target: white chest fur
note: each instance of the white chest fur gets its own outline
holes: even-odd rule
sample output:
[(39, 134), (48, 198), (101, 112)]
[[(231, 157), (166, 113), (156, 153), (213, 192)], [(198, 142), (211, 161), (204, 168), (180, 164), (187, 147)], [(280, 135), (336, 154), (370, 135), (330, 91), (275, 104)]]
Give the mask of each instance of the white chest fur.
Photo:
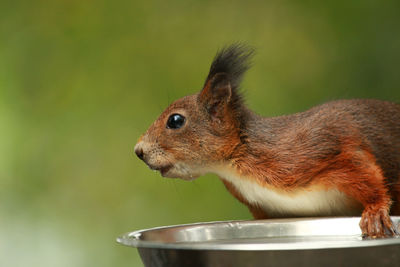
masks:
[(343, 193), (335, 189), (325, 190), (321, 188), (314, 187), (299, 189), (293, 192), (288, 193), (263, 186), (248, 177), (240, 177), (230, 172), (216, 172), (220, 177), (233, 184), (236, 188), (248, 202), (261, 208), (271, 217), (306, 216), (331, 216), (360, 215), (361, 209), (360, 205), (355, 201)]

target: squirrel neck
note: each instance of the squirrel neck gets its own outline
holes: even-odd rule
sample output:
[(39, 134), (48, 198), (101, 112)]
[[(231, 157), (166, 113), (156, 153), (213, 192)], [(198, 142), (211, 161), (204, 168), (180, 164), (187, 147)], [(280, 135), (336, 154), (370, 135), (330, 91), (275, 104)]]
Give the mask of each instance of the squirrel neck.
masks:
[(254, 177), (258, 179), (271, 179), (270, 183), (274, 183), (273, 180), (276, 180), (277, 175), (277, 171), (279, 168), (280, 149), (284, 144), (283, 140), (292, 120), (291, 116), (267, 117), (263, 117), (256, 114), (250, 110), (245, 109), (242, 117), (245, 121), (242, 123), (242, 127), (240, 130), (240, 142), (235, 148), (229, 161), (230, 166), (234, 171), (240, 175)]

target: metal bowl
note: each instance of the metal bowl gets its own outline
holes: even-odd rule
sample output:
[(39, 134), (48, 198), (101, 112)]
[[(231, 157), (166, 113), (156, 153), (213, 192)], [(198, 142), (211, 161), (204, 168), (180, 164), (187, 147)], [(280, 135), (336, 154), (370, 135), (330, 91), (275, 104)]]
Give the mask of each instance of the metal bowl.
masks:
[[(400, 238), (362, 239), (359, 225), (360, 217), (350, 218), (318, 218), (258, 220), (203, 223), (163, 227), (137, 231), (125, 234), (117, 239), (119, 243), (137, 248), (145, 266), (190, 266), (250, 266), (343, 266), (400, 266)], [(400, 217), (392, 217), (393, 222), (398, 226), (400, 222)]]

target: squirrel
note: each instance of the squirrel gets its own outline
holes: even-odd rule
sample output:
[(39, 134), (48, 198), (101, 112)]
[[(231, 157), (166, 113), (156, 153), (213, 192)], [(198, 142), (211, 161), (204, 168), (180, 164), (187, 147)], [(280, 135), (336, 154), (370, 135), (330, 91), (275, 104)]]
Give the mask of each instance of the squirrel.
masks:
[(360, 226), (363, 237), (378, 238), (398, 235), (398, 231), (391, 220), (390, 215), (400, 215), (400, 105), (391, 102), (371, 99), (338, 100), (325, 103), (303, 112), (277, 117), (261, 117), (246, 107), (239, 87), (244, 74), (250, 67), (254, 49), (244, 44), (236, 43), (219, 50), (213, 60), (204, 85), (200, 92), (177, 100), (169, 106), (139, 139), (134, 149), (136, 155), (152, 169), (160, 172), (162, 176), (192, 180), (206, 173), (213, 173), (218, 175), (229, 192), (241, 202), (247, 206), (255, 219), (315, 216), (361, 216)]

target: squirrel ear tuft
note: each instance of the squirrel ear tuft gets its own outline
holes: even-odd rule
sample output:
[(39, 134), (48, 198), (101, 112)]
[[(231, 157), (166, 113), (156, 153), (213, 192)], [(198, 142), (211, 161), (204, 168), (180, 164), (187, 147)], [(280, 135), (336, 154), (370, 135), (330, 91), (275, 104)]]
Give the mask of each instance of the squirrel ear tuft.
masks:
[(234, 112), (240, 109), (242, 105), (242, 97), (239, 91), (239, 86), (244, 74), (249, 68), (251, 59), (254, 53), (254, 49), (244, 44), (236, 43), (221, 49), (216, 55), (212, 63), (203, 89), (199, 94), (199, 101), (208, 111), (212, 115), (220, 117), (224, 116), (225, 107), (229, 107)]
[(231, 45), (226, 47), (225, 47), (218, 51), (212, 62), (208, 76), (207, 76), (205, 84), (206, 84), (218, 74), (223, 73), (227, 74), (231, 84), (233, 90), (239, 88), (242, 79), (246, 71), (250, 68), (251, 64), (251, 60), (254, 54), (254, 49), (244, 44), (240, 43), (235, 43)]

